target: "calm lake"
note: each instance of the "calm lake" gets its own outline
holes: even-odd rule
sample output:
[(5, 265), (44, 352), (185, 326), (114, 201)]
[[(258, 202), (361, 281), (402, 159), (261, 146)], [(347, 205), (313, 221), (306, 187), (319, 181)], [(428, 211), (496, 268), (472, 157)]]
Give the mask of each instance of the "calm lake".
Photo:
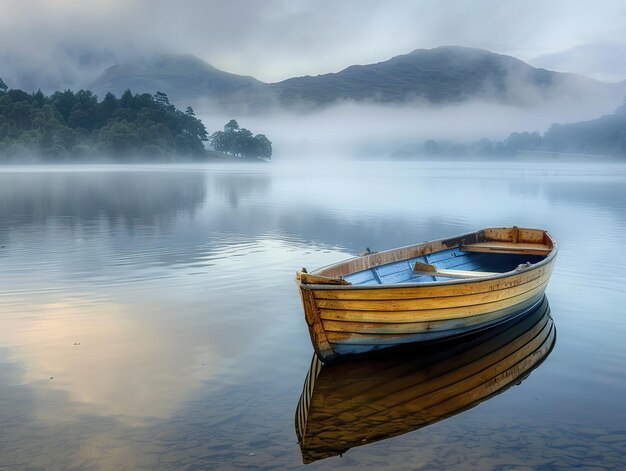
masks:
[[(372, 469), (378, 470), (435, 469), (625, 469), (626, 460), (626, 171), (625, 163), (537, 162), (325, 162), (308, 164), (0, 167), (0, 470), (89, 470)], [(414, 430), (396, 430), (393, 437), (353, 447), (341, 456), (332, 456), (304, 465), (293, 419), (313, 353), (293, 275), (303, 266), (312, 269), (349, 257), (366, 249), (381, 250), (495, 226), (513, 226), (548, 228), (560, 246), (547, 297), (557, 334), (554, 348), (522, 383), (451, 417)]]

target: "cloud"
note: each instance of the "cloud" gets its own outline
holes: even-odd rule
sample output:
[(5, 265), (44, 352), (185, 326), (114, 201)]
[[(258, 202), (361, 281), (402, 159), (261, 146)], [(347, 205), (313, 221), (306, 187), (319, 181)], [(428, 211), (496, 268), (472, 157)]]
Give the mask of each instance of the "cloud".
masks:
[(626, 80), (626, 43), (597, 43), (581, 45), (567, 50), (543, 55), (529, 61), (533, 66), (560, 71), (584, 74), (600, 80), (612, 82)]
[[(72, 400), (79, 402), (85, 411), (119, 418), (127, 423), (142, 424), (144, 419), (151, 417), (167, 417), (200, 386), (201, 382), (193, 379), (207, 380), (215, 373), (216, 355), (206, 337), (185, 335), (174, 329), (167, 330), (153, 322), (145, 322), (136, 318), (136, 309), (124, 305), (102, 302), (68, 300), (52, 303), (38, 299), (30, 309), (35, 316), (24, 322), (1, 322), (3, 344), (14, 344), (13, 355), (21, 359), (24, 370), (23, 383), (36, 384), (52, 376), (57, 381), (49, 381), (49, 387), (68, 392)], [(44, 415), (50, 411), (41, 403), (39, 413)], [(200, 362), (211, 366), (200, 369)]]
[[(238, 124), (256, 133), (262, 133), (268, 136), (273, 143), (275, 160), (302, 160), (306, 159), (327, 160), (356, 157), (384, 158), (398, 151), (415, 150), (417, 144), (429, 139), (471, 142), (484, 137), (494, 140), (504, 140), (512, 132), (545, 132), (552, 123), (571, 122), (593, 119), (614, 111), (619, 101), (613, 92), (600, 93), (596, 90), (587, 94), (583, 93), (564, 93), (527, 106), (515, 106), (481, 100), (475, 100), (459, 104), (439, 105), (409, 103), (402, 106), (347, 102), (341, 103), (316, 113), (302, 113), (278, 112), (242, 117)], [(217, 112), (212, 108), (194, 107), (210, 132), (220, 129), (233, 116)], [(520, 94), (526, 93), (532, 98), (536, 91), (521, 87), (516, 91)]]
[(621, 1), (591, 2), (520, 0), (505, 2), (494, 0), (473, 1), (455, 0), (443, 3), (432, 0), (348, 0), (340, 2), (328, 0), (234, 0), (227, 2), (214, 0), (160, 1), (151, 0), (121, 1), (0, 0), (0, 75), (16, 82), (15, 87), (25, 83), (36, 85), (45, 78), (52, 85), (78, 85), (84, 77), (92, 78), (106, 66), (143, 55), (165, 52), (192, 53), (227, 71), (251, 75), (266, 81), (277, 81), (294, 75), (315, 74), (339, 70), (351, 64), (377, 62), (415, 49), (454, 44), (483, 48), (528, 59), (546, 53), (573, 47), (581, 42), (620, 40), (626, 18), (626, 8)]

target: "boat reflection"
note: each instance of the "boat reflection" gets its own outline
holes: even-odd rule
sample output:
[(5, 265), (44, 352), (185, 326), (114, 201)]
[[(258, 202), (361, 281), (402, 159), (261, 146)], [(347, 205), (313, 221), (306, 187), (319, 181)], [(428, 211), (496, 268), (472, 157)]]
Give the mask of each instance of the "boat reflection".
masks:
[(351, 448), (413, 431), (466, 410), (522, 381), (549, 355), (555, 343), (556, 334), (547, 299), (545, 297), (537, 308), (521, 319), (468, 337), (461, 342), (441, 344), (435, 348), (414, 350), (389, 357), (324, 365), (314, 355), (296, 411), (295, 424), (304, 464), (341, 454)]

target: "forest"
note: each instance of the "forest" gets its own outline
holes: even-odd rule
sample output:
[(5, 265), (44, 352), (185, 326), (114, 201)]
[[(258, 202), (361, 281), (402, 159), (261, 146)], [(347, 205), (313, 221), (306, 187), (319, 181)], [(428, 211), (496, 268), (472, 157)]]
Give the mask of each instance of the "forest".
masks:
[[(36, 158), (43, 161), (77, 160), (82, 161), (98, 160), (104, 157), (122, 161), (160, 160), (165, 161), (206, 159), (215, 154), (206, 149), (205, 142), (209, 141), (209, 135), (202, 121), (196, 117), (190, 106), (183, 112), (170, 103), (167, 95), (163, 92), (134, 94), (128, 89), (118, 98), (108, 92), (100, 102), (94, 93), (88, 90), (73, 91), (69, 90), (53, 92), (49, 97), (40, 92), (28, 93), (18, 89), (10, 89), (0, 77), (0, 161), (22, 161)], [(237, 156), (258, 156), (266, 159), (271, 157), (271, 142), (263, 135), (253, 136), (249, 130), (239, 129), (237, 124), (238, 147), (229, 147), (236, 141), (232, 139), (224, 146), (216, 150)]]

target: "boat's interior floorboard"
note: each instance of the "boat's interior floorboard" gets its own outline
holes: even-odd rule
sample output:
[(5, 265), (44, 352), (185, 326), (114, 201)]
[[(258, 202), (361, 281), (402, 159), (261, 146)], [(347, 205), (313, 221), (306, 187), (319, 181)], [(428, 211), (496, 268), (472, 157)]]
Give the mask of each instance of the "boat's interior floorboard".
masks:
[(433, 265), (440, 269), (442, 269), (504, 273), (515, 269), (518, 265), (529, 262), (536, 263), (545, 258), (544, 256), (521, 254), (485, 253), (475, 252), (463, 252), (455, 248), (423, 256), (384, 265), (350, 274), (342, 277), (353, 285), (382, 285), (451, 280), (452, 278), (437, 276), (430, 276), (414, 273), (413, 268), (416, 261)]

